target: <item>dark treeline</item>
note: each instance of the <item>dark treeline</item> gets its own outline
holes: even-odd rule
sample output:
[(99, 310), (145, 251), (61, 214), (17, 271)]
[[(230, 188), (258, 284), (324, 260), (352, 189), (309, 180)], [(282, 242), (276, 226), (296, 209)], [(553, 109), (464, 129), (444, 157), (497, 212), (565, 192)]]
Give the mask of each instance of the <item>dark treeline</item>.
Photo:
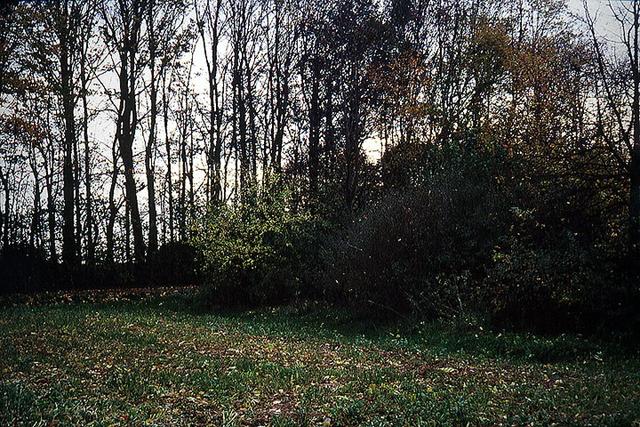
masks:
[(60, 286), (99, 286), (200, 281), (215, 304), (265, 304), (309, 297), (352, 303), (380, 312), (452, 317), (471, 312), (487, 314), (496, 322), (551, 328), (609, 324), (637, 326), (638, 266), (640, 259), (640, 75), (638, 2), (613, 2), (607, 10), (607, 32), (621, 35), (617, 44), (602, 36), (593, 10), (572, 15), (562, 1), (424, 0), (81, 0), (3, 3), (0, 25), (0, 227), (4, 291)]

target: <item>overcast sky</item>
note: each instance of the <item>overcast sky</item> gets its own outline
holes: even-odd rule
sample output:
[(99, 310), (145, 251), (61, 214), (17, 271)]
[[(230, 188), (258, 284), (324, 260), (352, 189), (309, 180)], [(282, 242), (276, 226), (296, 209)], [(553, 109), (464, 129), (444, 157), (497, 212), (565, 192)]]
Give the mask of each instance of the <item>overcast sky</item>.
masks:
[[(618, 27), (617, 23), (613, 20), (610, 5), (614, 7), (614, 8), (624, 1), (635, 1), (633, 0), (604, 0), (587, 0), (587, 4), (591, 15), (597, 19), (597, 28), (601, 35), (605, 35), (609, 38), (616, 40)], [(568, 6), (571, 11), (581, 18), (583, 18), (585, 13), (583, 0), (568, 0)]]

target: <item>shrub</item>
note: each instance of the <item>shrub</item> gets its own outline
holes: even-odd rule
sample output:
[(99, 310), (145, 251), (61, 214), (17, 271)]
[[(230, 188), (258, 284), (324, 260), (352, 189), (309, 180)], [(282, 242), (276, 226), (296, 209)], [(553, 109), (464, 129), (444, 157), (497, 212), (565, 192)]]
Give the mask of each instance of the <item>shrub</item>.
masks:
[(183, 242), (170, 242), (160, 247), (156, 253), (150, 256), (149, 262), (147, 268), (147, 279), (150, 284), (162, 286), (179, 285), (193, 285), (196, 281), (196, 249), (191, 244)]
[(9, 246), (0, 251), (0, 275), (3, 285), (0, 290), (0, 292), (10, 293), (13, 292), (30, 292), (51, 289), (55, 288), (56, 284), (54, 280), (55, 265), (48, 261), (46, 255), (42, 250), (26, 245), (16, 245), (14, 246)]
[(472, 302), (473, 286), (482, 275), (486, 266), (491, 260), (491, 251), (501, 233), (503, 212), (494, 182), (481, 161), (469, 155), (467, 162), (456, 160), (467, 167), (424, 170), (418, 185), (390, 191), (350, 226), (345, 235), (334, 237), (323, 252), (327, 271), (325, 283), (326, 293), (334, 298), (345, 297), (350, 302), (382, 312), (417, 312), (427, 316), (453, 316)]
[(317, 245), (316, 239), (321, 228), (310, 215), (290, 210), (287, 201), (287, 191), (265, 190), (251, 202), (240, 205), (223, 205), (210, 212), (198, 228), (193, 242), (198, 251), (201, 282), (203, 286), (203, 297), (207, 303), (220, 304), (227, 306), (246, 306), (287, 302), (304, 291), (305, 273), (311, 270)]
[[(494, 250), (493, 261), (483, 282), (481, 293), (490, 318), (499, 326), (543, 332), (578, 331), (592, 331), (602, 326), (607, 319), (619, 318), (637, 322), (639, 317), (630, 316), (625, 311), (631, 301), (637, 300), (638, 293), (629, 288), (630, 278), (627, 271), (622, 268), (620, 254), (624, 252), (621, 248), (610, 247), (616, 242), (595, 242), (589, 237), (584, 238), (566, 227), (555, 227), (539, 222), (534, 211), (514, 209), (509, 233), (503, 237)], [(625, 325), (619, 324), (617, 330)]]

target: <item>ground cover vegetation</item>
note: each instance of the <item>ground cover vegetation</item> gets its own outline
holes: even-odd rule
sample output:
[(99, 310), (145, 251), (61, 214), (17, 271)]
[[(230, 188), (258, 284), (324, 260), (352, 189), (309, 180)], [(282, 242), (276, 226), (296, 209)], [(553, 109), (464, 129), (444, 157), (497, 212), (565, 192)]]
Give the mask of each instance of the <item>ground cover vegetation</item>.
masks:
[(546, 337), (523, 333), (495, 333), (474, 325), (381, 323), (345, 311), (310, 305), (225, 313), (194, 308), (195, 289), (167, 289), (60, 293), (3, 301), (0, 370), (0, 422), (5, 425), (271, 425), (275, 426), (416, 425), (630, 425), (640, 417), (639, 355), (615, 343), (600, 342), (573, 335)]

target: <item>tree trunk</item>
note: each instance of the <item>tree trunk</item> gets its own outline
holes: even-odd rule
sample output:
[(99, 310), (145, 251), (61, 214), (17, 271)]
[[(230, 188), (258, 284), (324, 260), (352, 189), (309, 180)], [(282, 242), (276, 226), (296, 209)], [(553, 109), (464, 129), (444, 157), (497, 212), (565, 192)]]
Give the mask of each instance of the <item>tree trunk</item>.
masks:
[(166, 76), (163, 76), (163, 103), (164, 115), (163, 113), (164, 123), (165, 145), (167, 160), (167, 174), (166, 178), (167, 182), (169, 218), (169, 227), (170, 241), (174, 242), (175, 238), (174, 229), (174, 207), (172, 181), (172, 168), (171, 145), (168, 128), (168, 117), (169, 113), (168, 104), (168, 100), (166, 94)]
[[(109, 209), (108, 208), (109, 213), (106, 231), (106, 258), (108, 263), (112, 264), (114, 261), (114, 247), (115, 243), (114, 238), (114, 228), (118, 209), (115, 203), (115, 191), (117, 183), (118, 173), (118, 154), (115, 140), (112, 149), (112, 167), (111, 180), (108, 199)], [(118, 128), (116, 132), (117, 138), (119, 138), (119, 125), (118, 123)]]
[(9, 227), (10, 217), (9, 219), (10, 211), (10, 190), (8, 181), (8, 177), (4, 174), (0, 166), (0, 179), (4, 188), (4, 214), (1, 218), (3, 222), (0, 222), (0, 228), (5, 228), (2, 236), (3, 240), (3, 248), (8, 248), (9, 244)]
[(8, 179), (3, 176), (3, 180), (5, 189), (5, 204), (4, 225), (3, 246), (5, 249), (8, 248), (10, 241), (10, 188), (8, 184)]
[(86, 217), (86, 232), (87, 262), (91, 264), (95, 261), (95, 247), (93, 229), (93, 217), (92, 194), (91, 184), (90, 161), (90, 150), (88, 132), (88, 123), (89, 119), (88, 114), (87, 91), (86, 57), (83, 55), (81, 62), (81, 77), (82, 93), (83, 123), (84, 151), (84, 174), (86, 197), (85, 203)]
[(137, 41), (128, 39), (125, 43), (125, 51), (121, 56), (120, 91), (124, 104), (122, 118), (122, 131), (119, 140), (120, 152), (124, 168), (126, 197), (131, 216), (131, 224), (133, 232), (134, 248), (134, 255), (136, 262), (142, 263), (145, 259), (145, 247), (141, 220), (137, 196), (137, 189), (134, 175), (133, 144), (137, 119), (136, 114), (135, 71), (136, 49)]
[(56, 230), (55, 209), (55, 205), (53, 187), (53, 181), (49, 167), (47, 165), (47, 160), (45, 157), (45, 184), (47, 192), (47, 213), (49, 237), (49, 250), (52, 263), (56, 264), (58, 260), (56, 246)]
[(79, 141), (74, 137), (73, 157), (74, 167), (74, 184), (75, 206), (75, 226), (76, 248), (76, 256), (78, 261), (80, 261), (82, 257), (82, 239), (83, 235), (81, 211), (80, 186), (82, 181), (81, 176), (81, 165), (79, 159)]
[(158, 247), (157, 214), (156, 209), (155, 191), (154, 156), (156, 140), (156, 127), (158, 111), (157, 102), (157, 79), (155, 62), (157, 45), (155, 38), (153, 17), (154, 5), (154, 1), (152, 0), (147, 8), (148, 14), (149, 48), (149, 66), (151, 75), (150, 90), (150, 131), (148, 140), (145, 148), (145, 169), (147, 182), (149, 214), (149, 240), (148, 242), (149, 254), (156, 252)]
[(630, 234), (630, 239), (631, 253), (635, 263), (639, 260), (640, 250), (640, 145), (634, 144), (634, 148), (631, 155), (630, 168), (630, 204), (629, 208)]
[(313, 204), (317, 196), (318, 190), (319, 161), (320, 147), (320, 114), (319, 99), (320, 65), (315, 58), (312, 62), (312, 76), (309, 115), (309, 188)]
[(64, 27), (60, 30), (60, 59), (61, 87), (63, 102), (63, 111), (65, 128), (63, 150), (63, 224), (63, 243), (62, 254), (63, 262), (72, 265), (76, 263), (76, 240), (74, 226), (74, 176), (73, 151), (75, 144), (75, 128), (74, 105), (72, 70), (70, 62), (70, 44), (68, 5), (66, 1), (62, 6), (63, 10)]
[(640, 154), (640, 74), (639, 51), (639, 42), (640, 10), (637, 2), (633, 3), (633, 28), (634, 32), (633, 37), (632, 69), (633, 87), (633, 103), (632, 107), (633, 129), (633, 140), (630, 155), (630, 203), (629, 207), (630, 235), (630, 245), (633, 265), (636, 265), (640, 259)]
[(37, 162), (37, 155), (34, 148), (30, 147), (30, 164), (34, 179), (33, 200), (33, 212), (31, 225), (29, 239), (29, 243), (31, 247), (36, 247), (36, 243), (38, 242), (40, 233), (40, 220), (41, 212), (40, 195), (41, 191), (40, 186), (40, 177)]

